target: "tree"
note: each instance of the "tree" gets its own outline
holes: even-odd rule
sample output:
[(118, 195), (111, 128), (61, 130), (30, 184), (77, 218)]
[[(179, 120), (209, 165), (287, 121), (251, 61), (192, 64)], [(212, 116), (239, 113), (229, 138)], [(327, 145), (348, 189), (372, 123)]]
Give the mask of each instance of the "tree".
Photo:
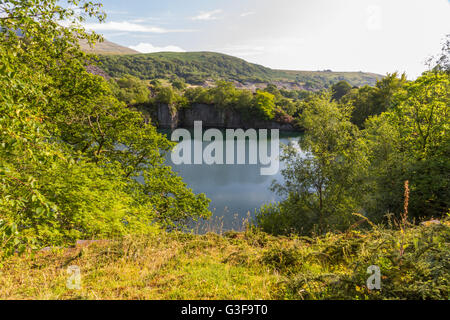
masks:
[(362, 129), (364, 127), (364, 123), (369, 117), (381, 114), (383, 112), (390, 110), (394, 103), (394, 97), (403, 87), (407, 82), (405, 73), (399, 77), (397, 73), (389, 74), (378, 82), (375, 87), (368, 86), (364, 86), (358, 89), (353, 89), (343, 96), (340, 101), (343, 105), (350, 104), (353, 106), (352, 118), (352, 122)]
[(181, 91), (185, 89), (186, 89), (187, 86), (183, 79), (177, 79), (172, 81), (172, 87), (176, 89)]
[(447, 172), (450, 170), (448, 158), (450, 144), (448, 123), (450, 123), (448, 108), (450, 104), (450, 83), (449, 74), (442, 72), (430, 72), (423, 75), (413, 82), (407, 84), (404, 91), (397, 94), (395, 98), (396, 103), (390, 111), (375, 118), (368, 122), (367, 127), (366, 138), (371, 159), (371, 174), (374, 178), (375, 184), (373, 194), (378, 196), (376, 214), (379, 216), (389, 212), (397, 213), (402, 212), (402, 182), (406, 180), (410, 181), (411, 192), (410, 197), (410, 215), (416, 218), (425, 218), (441, 216), (447, 212), (450, 205), (449, 181)]
[(264, 91), (269, 93), (275, 96), (276, 99), (278, 99), (282, 97), (282, 96), (279, 89), (278, 88), (275, 84), (268, 84), (264, 90)]
[(209, 90), (213, 101), (214, 105), (220, 108), (229, 108), (235, 106), (236, 99), (237, 95), (237, 91), (231, 82), (221, 81), (217, 81), (215, 87)]
[(338, 82), (332, 86), (332, 98), (335, 100), (339, 100), (348, 93), (349, 93), (352, 88), (350, 84), (347, 82), (343, 80)]
[(450, 71), (450, 34), (447, 34), (443, 43), (441, 53), (439, 56), (430, 58), (428, 62), (430, 69), (436, 72), (445, 72), (449, 73)]
[(413, 82), (408, 84), (403, 92), (398, 97), (399, 101), (393, 110), (392, 114), (396, 116), (397, 125), (402, 132), (402, 139), (420, 159), (436, 153), (448, 137), (447, 132), (448, 128), (450, 97), (449, 93), (450, 83), (450, 77), (444, 73), (437, 74), (431, 73), (426, 73)]
[(358, 195), (363, 191), (360, 187), (360, 180), (366, 167), (367, 163), (359, 137), (359, 131), (350, 121), (350, 109), (341, 109), (329, 93), (312, 99), (303, 112), (300, 123), (307, 133), (305, 137), (299, 141), (301, 152), (294, 146), (286, 147), (282, 157), (286, 164), (286, 168), (282, 172), (285, 183), (274, 183), (272, 189), (285, 199), (276, 210), (262, 210), (257, 218), (259, 222), (267, 221), (272, 214), (284, 217), (280, 220), (287, 222), (284, 233), (294, 231), (298, 233), (308, 234), (315, 230), (320, 232), (347, 227), (352, 220), (351, 214), (360, 208), (358, 202)]
[(209, 91), (206, 89), (202, 87), (192, 87), (194, 88), (189, 88), (184, 92), (184, 96), (190, 104), (198, 103), (203, 104), (213, 104), (213, 99)]
[(133, 105), (142, 104), (148, 103), (150, 99), (150, 93), (148, 85), (143, 81), (138, 78), (128, 75), (124, 77), (116, 80), (110, 80), (111, 87), (114, 94), (116, 98), (120, 101), (124, 102), (129, 106)]
[[(85, 1), (69, 1), (69, 8), (59, 6), (57, 0), (35, 0), (31, 1), (1, 1), (0, 6), (0, 239), (0, 247), (8, 253), (48, 245), (60, 245), (82, 238), (119, 236), (125, 234), (154, 232), (162, 227), (181, 226), (190, 219), (209, 216), (208, 201), (203, 195), (194, 195), (165, 163), (164, 156), (174, 145), (158, 132), (156, 128), (144, 122), (141, 114), (131, 109), (115, 98), (108, 83), (103, 78), (86, 72), (87, 65), (95, 63), (95, 59), (79, 50), (78, 40), (85, 39), (92, 42), (99, 38), (96, 34), (87, 34), (78, 24), (86, 16), (103, 20), (105, 15), (99, 11), (101, 5)], [(70, 27), (62, 27), (61, 20), (68, 22)]]
[(274, 119), (275, 115), (275, 97), (274, 95), (267, 92), (261, 91), (257, 91), (254, 97), (253, 102), (253, 107), (255, 110), (258, 117), (264, 120), (270, 120)]
[(157, 103), (170, 105), (174, 104), (177, 100), (177, 98), (176, 94), (172, 88), (170, 87), (159, 87), (156, 94), (155, 100)]

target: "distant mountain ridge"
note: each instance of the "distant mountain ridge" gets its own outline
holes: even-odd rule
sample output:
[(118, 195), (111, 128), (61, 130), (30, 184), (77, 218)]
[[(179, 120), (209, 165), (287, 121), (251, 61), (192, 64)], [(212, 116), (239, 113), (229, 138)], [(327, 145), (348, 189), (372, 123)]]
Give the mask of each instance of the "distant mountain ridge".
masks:
[[(252, 89), (263, 87), (269, 83), (273, 83), (280, 88), (299, 90), (318, 90), (329, 87), (335, 83), (344, 80), (353, 86), (374, 85), (382, 76), (374, 73), (354, 72), (310, 71), (276, 70), (256, 64), (250, 63), (242, 59), (221, 53), (209, 52), (163, 52), (144, 54), (129, 53), (121, 46), (108, 42), (108, 47), (96, 47), (93, 51), (99, 55), (102, 69), (111, 77), (121, 77), (128, 74), (144, 80), (157, 79), (167, 79), (172, 80), (178, 78), (184, 79), (187, 83), (196, 85), (211, 86), (217, 80), (234, 81), (237, 87)], [(107, 51), (117, 48), (115, 52)]]
[(80, 41), (80, 45), (83, 51), (87, 52), (88, 53), (94, 53), (100, 55), (115, 55), (134, 54), (138, 54), (139, 52), (124, 46), (111, 42), (107, 40), (105, 40), (102, 42), (96, 43), (92, 49), (86, 41)]

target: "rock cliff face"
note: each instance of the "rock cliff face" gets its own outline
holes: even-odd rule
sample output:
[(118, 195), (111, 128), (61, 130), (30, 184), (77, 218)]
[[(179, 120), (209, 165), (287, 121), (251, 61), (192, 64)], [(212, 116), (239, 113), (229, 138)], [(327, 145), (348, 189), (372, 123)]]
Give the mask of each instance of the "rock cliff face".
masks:
[(160, 104), (157, 109), (157, 115), (158, 127), (164, 129), (174, 129), (178, 127), (179, 125), (179, 112), (177, 111), (173, 108), (168, 105)]
[(202, 121), (203, 128), (222, 128), (239, 129), (237, 128), (247, 129), (251, 128), (258, 129), (278, 129), (284, 131), (295, 131), (299, 130), (291, 124), (280, 123), (273, 121), (266, 121), (255, 119), (248, 121), (244, 121), (241, 116), (237, 112), (230, 110), (221, 110), (213, 105), (199, 104), (195, 104), (188, 108), (177, 110), (165, 104), (160, 104), (157, 111), (158, 125), (160, 128), (167, 129), (174, 129), (179, 127), (186, 128), (190, 128), (194, 127), (194, 121)]

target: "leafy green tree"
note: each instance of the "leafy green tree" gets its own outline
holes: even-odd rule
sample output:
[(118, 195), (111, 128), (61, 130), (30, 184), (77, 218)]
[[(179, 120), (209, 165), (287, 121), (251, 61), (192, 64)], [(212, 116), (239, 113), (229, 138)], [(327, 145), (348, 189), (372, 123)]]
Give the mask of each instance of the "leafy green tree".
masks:
[(378, 81), (376, 85), (377, 90), (374, 98), (375, 100), (375, 105), (379, 107), (375, 111), (374, 109), (375, 114), (380, 114), (380, 113), (391, 109), (395, 103), (394, 98), (398, 92), (400, 92), (407, 83), (406, 74), (403, 74), (399, 76), (397, 72), (392, 73), (394, 74), (389, 74), (385, 77)]
[(255, 110), (257, 115), (261, 118), (265, 120), (270, 120), (274, 119), (275, 115), (275, 97), (274, 95), (267, 92), (261, 91), (257, 91), (254, 97), (253, 102), (253, 107)]
[(183, 82), (185, 81), (181, 79), (177, 79), (172, 81), (172, 87), (180, 91), (185, 90), (187, 86), (185, 82)]
[(413, 82), (407, 84), (404, 91), (400, 92), (395, 98), (396, 104), (390, 111), (368, 122), (366, 133), (367, 137), (368, 148), (371, 152), (371, 175), (376, 183), (372, 194), (377, 196), (376, 207), (373, 211), (379, 216), (388, 212), (396, 213), (403, 212), (402, 187), (404, 181), (409, 179), (411, 188), (410, 201), (410, 213), (414, 218), (437, 217), (443, 215), (448, 211), (450, 198), (448, 173), (450, 168), (448, 158), (450, 148), (449, 129), (450, 118), (448, 110), (450, 103), (450, 87), (449, 74), (442, 72), (437, 73), (426, 73)]
[(373, 87), (367, 85), (357, 89), (352, 89), (346, 96), (342, 97), (340, 102), (345, 105), (346, 104), (351, 104), (353, 107), (352, 117), (351, 121), (359, 127), (363, 129), (365, 121), (371, 116), (374, 115), (379, 111), (374, 111), (381, 108), (374, 105), (375, 101), (374, 97), (376, 94), (377, 88)]
[(345, 105), (349, 103), (353, 105), (352, 122), (361, 128), (364, 127), (364, 123), (369, 117), (380, 114), (391, 109), (395, 103), (394, 98), (398, 92), (400, 92), (407, 82), (405, 73), (399, 77), (397, 73), (389, 74), (385, 77), (377, 82), (375, 87), (365, 86), (358, 89), (352, 89), (349, 93), (342, 97), (340, 102)]
[(128, 75), (124, 77), (116, 80), (110, 80), (111, 87), (114, 94), (116, 98), (120, 101), (124, 102), (128, 105), (144, 104), (150, 102), (150, 93), (149, 88), (145, 81), (143, 81), (138, 78)]
[(236, 102), (236, 98), (238, 94), (237, 90), (231, 82), (221, 81), (217, 81), (216, 86), (210, 89), (209, 91), (212, 97), (214, 105), (220, 108), (229, 108), (235, 106)]
[(342, 109), (332, 99), (330, 94), (314, 97), (302, 113), (301, 124), (308, 134), (298, 142), (302, 152), (294, 146), (287, 146), (282, 157), (286, 164), (286, 168), (282, 172), (285, 183), (274, 183), (272, 189), (286, 199), (276, 209), (265, 208), (258, 214), (257, 222), (270, 232), (270, 224), (266, 221), (276, 222), (271, 218), (277, 215), (285, 224), (281, 231), (277, 226), (279, 233), (288, 233), (292, 231), (304, 234), (309, 234), (313, 231), (322, 232), (348, 227), (352, 219), (351, 213), (359, 211), (358, 195), (362, 193), (361, 181), (367, 166), (367, 160), (364, 154), (359, 131), (350, 121), (350, 109)]
[(348, 82), (344, 81), (339, 81), (339, 82), (335, 84), (331, 87), (332, 91), (332, 96), (334, 100), (339, 100), (348, 93), (349, 93), (352, 88), (352, 87)]
[[(104, 20), (104, 14), (99, 10), (101, 5), (85, 1), (69, 1), (70, 7), (60, 6), (56, 0), (34, 0), (30, 1), (1, 1), (0, 7), (0, 246), (7, 253), (53, 244), (64, 244), (75, 239), (99, 237), (104, 238), (132, 233), (153, 232), (162, 227), (181, 226), (190, 219), (209, 216), (208, 201), (203, 195), (194, 195), (176, 175), (165, 165), (164, 154), (170, 151), (173, 145), (152, 126), (144, 122), (141, 114), (129, 108), (115, 98), (109, 84), (102, 78), (86, 72), (87, 65), (95, 63), (95, 59), (81, 52), (78, 43), (81, 38), (93, 42), (99, 38), (96, 34), (88, 34), (77, 23), (88, 17)], [(63, 27), (60, 23), (63, 19), (70, 27)]]
[(172, 87), (169, 87), (166, 86), (158, 88), (155, 99), (155, 102), (163, 104), (166, 104), (170, 105), (174, 104), (177, 100), (177, 96)]
[(435, 58), (432, 57), (428, 62), (430, 69), (436, 72), (445, 72), (449, 73), (450, 71), (450, 34), (447, 34), (445, 38), (444, 42), (442, 46), (441, 54)]
[(273, 95), (274, 95), (276, 100), (280, 99), (282, 96), (280, 91), (276, 85), (274, 84), (268, 84), (264, 90), (264, 91), (269, 93)]
[(276, 105), (287, 114), (290, 116), (298, 116), (299, 114), (300, 109), (300, 105), (299, 103), (287, 98), (281, 98), (276, 101)]
[(213, 99), (209, 91), (206, 89), (202, 87), (195, 87), (191, 88), (185, 89), (184, 96), (190, 104), (198, 103), (203, 104), (213, 104)]

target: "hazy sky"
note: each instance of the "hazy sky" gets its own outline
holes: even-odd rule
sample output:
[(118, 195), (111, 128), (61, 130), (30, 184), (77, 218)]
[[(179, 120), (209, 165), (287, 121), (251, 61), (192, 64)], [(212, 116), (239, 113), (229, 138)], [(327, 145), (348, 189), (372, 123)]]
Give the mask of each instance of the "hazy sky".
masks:
[(229, 54), (272, 68), (303, 70), (366, 71), (383, 74), (396, 71), (406, 72), (410, 78), (416, 77), (425, 69), (424, 62), (428, 56), (439, 53), (443, 37), (450, 32), (450, 0), (234, 0), (104, 0), (104, 8), (108, 15), (107, 23), (87, 23), (87, 27), (105, 35), (108, 40), (130, 47), (142, 52), (169, 51), (215, 51)]

